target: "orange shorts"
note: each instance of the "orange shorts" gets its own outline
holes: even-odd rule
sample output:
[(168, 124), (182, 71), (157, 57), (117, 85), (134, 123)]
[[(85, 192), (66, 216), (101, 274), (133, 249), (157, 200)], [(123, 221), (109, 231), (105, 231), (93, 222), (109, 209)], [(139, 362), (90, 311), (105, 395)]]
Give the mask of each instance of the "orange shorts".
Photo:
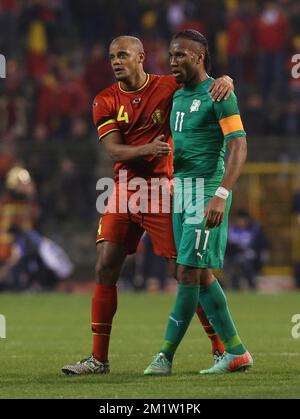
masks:
[(148, 234), (152, 242), (153, 250), (156, 255), (168, 258), (175, 258), (177, 253), (173, 236), (172, 217), (172, 211), (168, 212), (150, 213), (152, 212), (143, 213), (139, 212), (135, 214), (129, 211), (124, 213), (118, 212), (105, 212), (100, 219), (96, 243), (103, 241), (111, 241), (123, 245), (127, 250), (129, 254), (135, 253), (140, 240), (144, 232)]

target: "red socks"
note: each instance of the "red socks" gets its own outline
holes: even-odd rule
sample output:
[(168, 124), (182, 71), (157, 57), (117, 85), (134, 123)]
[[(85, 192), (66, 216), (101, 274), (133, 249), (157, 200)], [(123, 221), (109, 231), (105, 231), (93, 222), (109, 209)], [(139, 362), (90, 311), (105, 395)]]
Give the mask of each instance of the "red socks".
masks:
[(209, 322), (202, 307), (198, 304), (197, 307), (196, 311), (199, 319), (207, 335), (211, 341), (212, 347), (212, 353), (214, 353), (217, 349), (221, 355), (225, 350), (222, 342), (218, 335), (216, 333), (213, 327)]
[(108, 350), (113, 317), (117, 309), (117, 286), (109, 286), (102, 284), (96, 284), (94, 295), (92, 302), (92, 323), (91, 323), (93, 335), (93, 355), (98, 361), (103, 362), (108, 361)]
[[(103, 362), (108, 361), (108, 351), (113, 318), (117, 308), (117, 286), (109, 286), (102, 284), (96, 284), (94, 295), (92, 302), (92, 320), (93, 344), (93, 355), (98, 361)], [(222, 342), (212, 326), (210, 324), (201, 306), (198, 303), (196, 312), (203, 327), (207, 335), (211, 341), (213, 354), (217, 349), (220, 353), (224, 353), (224, 347)]]

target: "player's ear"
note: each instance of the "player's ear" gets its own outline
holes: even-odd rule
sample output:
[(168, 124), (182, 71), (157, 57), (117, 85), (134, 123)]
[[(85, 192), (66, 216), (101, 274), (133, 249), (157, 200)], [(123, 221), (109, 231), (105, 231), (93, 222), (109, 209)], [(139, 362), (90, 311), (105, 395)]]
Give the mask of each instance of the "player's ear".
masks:
[(144, 52), (140, 52), (139, 55), (139, 63), (143, 63), (145, 60), (145, 53)]
[(204, 62), (204, 58), (205, 58), (203, 53), (200, 53), (198, 57), (198, 63), (203, 62)]

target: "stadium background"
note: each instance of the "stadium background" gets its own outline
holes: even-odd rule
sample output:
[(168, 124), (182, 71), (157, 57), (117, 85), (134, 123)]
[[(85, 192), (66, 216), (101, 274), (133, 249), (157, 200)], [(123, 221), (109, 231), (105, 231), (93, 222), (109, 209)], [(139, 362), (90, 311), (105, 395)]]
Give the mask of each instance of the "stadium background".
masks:
[[(112, 163), (98, 143), (91, 117), (91, 102), (96, 93), (114, 82), (107, 57), (107, 49), (110, 39), (121, 34), (132, 34), (141, 38), (145, 46), (147, 72), (168, 73), (168, 44), (173, 33), (184, 28), (194, 28), (205, 34), (209, 41), (213, 63), (212, 76), (227, 74), (233, 77), (248, 138), (248, 162), (235, 190), (233, 211), (239, 209), (247, 210), (262, 227), (269, 242), (268, 256), (262, 271), (262, 282), (270, 284), (269, 280), (283, 288), (291, 288), (294, 268), (300, 260), (300, 228), (296, 216), (300, 210), (296, 197), (300, 187), (300, 78), (295, 79), (291, 77), (292, 56), (300, 52), (300, 4), (298, 0), (256, 1), (220, 0), (178, 1), (142, 0), (123, 2), (115, 0), (27, 0), (0, 0), (0, 53), (6, 57), (6, 78), (0, 80), (0, 195), (5, 197), (7, 175), (12, 167), (21, 166), (27, 169), (33, 179), (34, 187), (29, 193), (30, 199), (38, 209), (34, 221), (36, 229), (62, 246), (75, 264), (74, 280), (92, 280), (94, 276), (94, 240), (98, 217), (95, 207), (97, 192), (94, 188), (99, 177), (112, 175)], [(2, 206), (1, 217), (1, 246), (9, 241), (7, 215)], [(139, 257), (130, 261), (124, 276), (130, 278), (140, 261)], [(156, 261), (158, 271), (165, 268)]]
[[(68, 289), (81, 293), (0, 293), (0, 357), (1, 365), (0, 398), (165, 398), (169, 400), (176, 398), (299, 398), (299, 314), (299, 293), (290, 291), (293, 286), (293, 268), (300, 259), (300, 227), (297, 220), (300, 210), (299, 180), (300, 138), (300, 79), (291, 78), (291, 57), (300, 51), (300, 4), (298, 0), (257, 1), (217, 0), (159, 1), (155, 0), (0, 0), (0, 51), (7, 59), (6, 78), (0, 80), (0, 255), (4, 264), (11, 239), (10, 224), (17, 221), (25, 227), (36, 229), (63, 247), (76, 266)], [(208, 37), (214, 64), (212, 73), (215, 77), (226, 73), (233, 76), (248, 136), (249, 151), (248, 162), (235, 190), (233, 214), (236, 209), (248, 210), (262, 227), (269, 242), (268, 253), (260, 279), (260, 292), (226, 292), (232, 313), (242, 337), (254, 357), (255, 365), (250, 374), (227, 374), (202, 380), (197, 372), (211, 364), (210, 343), (194, 318), (176, 355), (172, 377), (143, 377), (143, 370), (161, 343), (168, 314), (174, 302), (174, 295), (170, 293), (119, 292), (119, 303), (110, 346), (111, 375), (75, 378), (62, 376), (60, 369), (64, 364), (78, 360), (91, 352), (91, 338), (89, 326), (91, 293), (82, 293), (93, 288), (95, 254), (94, 241), (98, 218), (95, 208), (97, 178), (112, 174), (112, 164), (98, 143), (91, 116), (91, 102), (97, 92), (113, 82), (107, 58), (107, 46), (113, 37), (126, 33), (138, 35), (145, 44), (148, 72), (168, 73), (168, 43), (173, 32), (188, 27), (199, 29)], [(132, 272), (147, 273), (140, 254), (130, 262), (122, 276), (132, 278)], [(156, 277), (166, 268), (163, 262), (151, 259), (148, 252), (148, 268), (156, 265)], [(25, 201), (15, 201), (15, 191), (26, 193)]]

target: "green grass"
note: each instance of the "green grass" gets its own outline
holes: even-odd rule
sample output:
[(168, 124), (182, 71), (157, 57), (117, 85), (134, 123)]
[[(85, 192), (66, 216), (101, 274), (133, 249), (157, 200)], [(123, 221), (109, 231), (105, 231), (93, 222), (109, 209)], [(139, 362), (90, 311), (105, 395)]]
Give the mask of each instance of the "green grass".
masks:
[(76, 361), (91, 353), (91, 337), (89, 329), (90, 313), (90, 296), (57, 294), (49, 295), (0, 295), (0, 312), (6, 316), (7, 326), (7, 339), (0, 339), (0, 398), (171, 398), (300, 398), (300, 340), (293, 339), (291, 333), (291, 316), (300, 312), (300, 295), (296, 293), (276, 295), (228, 294), (228, 300), (241, 336), (253, 355), (255, 364), (252, 371), (246, 374), (241, 373), (204, 377), (198, 375), (198, 369), (211, 366), (210, 344), (195, 317), (175, 357), (172, 377), (145, 377), (142, 372), (161, 345), (168, 314), (174, 300), (174, 295), (161, 294), (155, 295), (122, 293), (119, 298), (119, 306), (113, 328), (110, 351), (111, 375), (70, 377), (61, 374), (60, 369), (64, 364)]

